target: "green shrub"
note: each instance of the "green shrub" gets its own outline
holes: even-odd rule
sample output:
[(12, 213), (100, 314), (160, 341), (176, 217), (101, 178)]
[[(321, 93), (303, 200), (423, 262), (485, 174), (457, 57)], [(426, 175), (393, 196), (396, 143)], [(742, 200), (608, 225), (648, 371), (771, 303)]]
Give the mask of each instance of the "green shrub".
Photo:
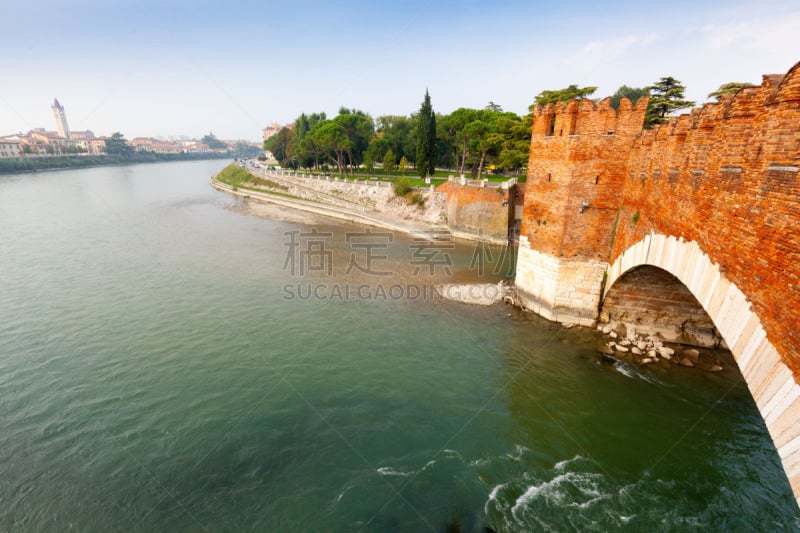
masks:
[(394, 181), (393, 188), (395, 195), (398, 196), (404, 197), (411, 191), (412, 187), (411, 181), (407, 178), (399, 178)]
[(415, 191), (408, 195), (407, 198), (410, 205), (417, 205), (420, 207), (424, 207), (425, 201), (424, 197), (420, 191)]

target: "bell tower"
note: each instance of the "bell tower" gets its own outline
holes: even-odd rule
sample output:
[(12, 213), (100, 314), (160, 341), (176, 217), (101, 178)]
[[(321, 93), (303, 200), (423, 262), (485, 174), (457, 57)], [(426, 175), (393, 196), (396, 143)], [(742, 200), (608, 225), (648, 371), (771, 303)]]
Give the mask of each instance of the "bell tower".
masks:
[(51, 108), (53, 110), (56, 124), (57, 131), (60, 136), (66, 139), (70, 139), (70, 134), (68, 125), (65, 114), (64, 108), (59, 102), (56, 97)]

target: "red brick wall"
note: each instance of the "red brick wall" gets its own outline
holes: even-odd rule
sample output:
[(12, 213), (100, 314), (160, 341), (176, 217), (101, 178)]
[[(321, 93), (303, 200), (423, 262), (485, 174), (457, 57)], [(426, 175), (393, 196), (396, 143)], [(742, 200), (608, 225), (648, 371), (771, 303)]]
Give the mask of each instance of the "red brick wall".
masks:
[[(647, 102), (644, 98), (633, 108), (627, 98), (623, 100), (619, 115), (609, 106), (609, 98), (595, 106), (589, 99), (535, 109), (522, 227), (522, 234), (527, 236), (532, 249), (559, 257), (606, 260), (610, 252), (614, 222), (621, 199), (628, 156), (635, 138), (640, 133)], [(583, 201), (589, 203), (589, 208), (580, 212)]]
[(460, 185), (455, 182), (447, 182), (447, 207), (448, 227), (457, 232), (504, 242), (508, 239), (509, 223), (514, 221), (510, 216), (513, 212), (513, 202), (510, 206), (509, 190), (496, 187), (481, 187), (473, 185)]
[[(764, 76), (762, 86), (746, 89), (715, 104), (706, 105), (653, 130), (641, 132), (644, 109), (641, 101), (633, 108), (625, 104), (616, 118), (603, 100), (596, 108), (588, 101), (535, 110), (530, 162), (522, 231), (529, 239), (531, 248), (560, 257), (577, 257), (612, 262), (626, 249), (652, 231), (697, 242), (703, 250), (747, 296), (772, 343), (795, 374), (800, 377), (800, 182), (796, 168), (800, 165), (800, 62), (784, 76)], [(591, 207), (579, 214), (581, 201), (588, 200)], [(554, 118), (553, 136), (546, 135)]]

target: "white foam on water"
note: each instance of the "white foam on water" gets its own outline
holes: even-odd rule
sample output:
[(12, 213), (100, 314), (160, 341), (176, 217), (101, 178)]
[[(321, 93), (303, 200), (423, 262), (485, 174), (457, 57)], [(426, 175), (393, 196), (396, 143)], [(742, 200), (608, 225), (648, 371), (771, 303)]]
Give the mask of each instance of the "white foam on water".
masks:
[(632, 369), (628, 367), (628, 366), (618, 362), (613, 363), (613, 368), (623, 375), (632, 379), (636, 377), (636, 376)]
[(578, 454), (570, 459), (566, 459), (558, 462), (554, 465), (554, 470), (559, 471), (563, 471), (564, 467), (573, 462), (584, 459), (584, 457)]
[(653, 376), (640, 372), (636, 368), (626, 363), (620, 362), (616, 362), (611, 366), (616, 370), (623, 375), (632, 379), (639, 379), (653, 384), (662, 385), (664, 384)]
[(477, 467), (485, 465), (490, 464), (491, 460), (489, 459), (475, 459), (468, 464), (470, 465), (468, 466)]
[(529, 449), (522, 445), (516, 443), (514, 452), (506, 454), (507, 457), (518, 462), (522, 457)]
[(442, 452), (446, 455), (455, 457), (462, 461), (463, 463), (463, 458), (459, 452), (455, 450), (449, 449), (444, 449)]
[[(601, 493), (596, 482), (597, 474), (570, 472), (566, 472), (550, 480), (529, 487), (516, 501), (511, 510), (511, 514), (519, 523), (524, 522), (518, 513), (540, 497), (547, 501), (552, 501), (559, 505), (567, 505), (584, 509), (601, 499), (606, 499), (610, 495)], [(562, 502), (567, 494), (560, 489), (563, 484), (570, 484), (585, 496), (592, 497), (588, 502)]]
[(583, 510), (587, 509), (596, 503), (600, 501), (609, 499), (612, 496), (608, 494), (599, 494), (599, 492), (597, 496), (583, 503), (573, 502), (568, 503), (569, 506)]
[(378, 473), (385, 476), (408, 476), (412, 475), (412, 472), (404, 472), (396, 470), (390, 467), (381, 467), (377, 469)]
[(489, 513), (489, 506), (492, 501), (496, 501), (497, 495), (503, 488), (507, 486), (507, 483), (501, 483), (503, 484), (496, 485), (491, 491), (485, 504), (484, 508), (484, 512), (487, 516)]

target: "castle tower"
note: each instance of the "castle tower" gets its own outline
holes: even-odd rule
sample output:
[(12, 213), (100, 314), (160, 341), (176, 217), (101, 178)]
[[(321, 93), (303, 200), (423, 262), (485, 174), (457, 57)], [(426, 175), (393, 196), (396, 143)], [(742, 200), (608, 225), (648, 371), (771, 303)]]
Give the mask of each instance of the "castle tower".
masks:
[(634, 106), (626, 97), (621, 101), (619, 112), (610, 107), (610, 98), (596, 104), (590, 100), (576, 100), (534, 108), (532, 136), (518, 258), (516, 285), (523, 305), (548, 319), (591, 326), (596, 318), (603, 277), (608, 267), (616, 218), (621, 205), (629, 154), (636, 138), (641, 134), (648, 99), (644, 97)]
[(56, 124), (57, 131), (61, 137), (68, 139), (70, 138), (70, 134), (68, 125), (65, 114), (64, 108), (59, 102), (56, 97), (51, 108), (53, 110)]

